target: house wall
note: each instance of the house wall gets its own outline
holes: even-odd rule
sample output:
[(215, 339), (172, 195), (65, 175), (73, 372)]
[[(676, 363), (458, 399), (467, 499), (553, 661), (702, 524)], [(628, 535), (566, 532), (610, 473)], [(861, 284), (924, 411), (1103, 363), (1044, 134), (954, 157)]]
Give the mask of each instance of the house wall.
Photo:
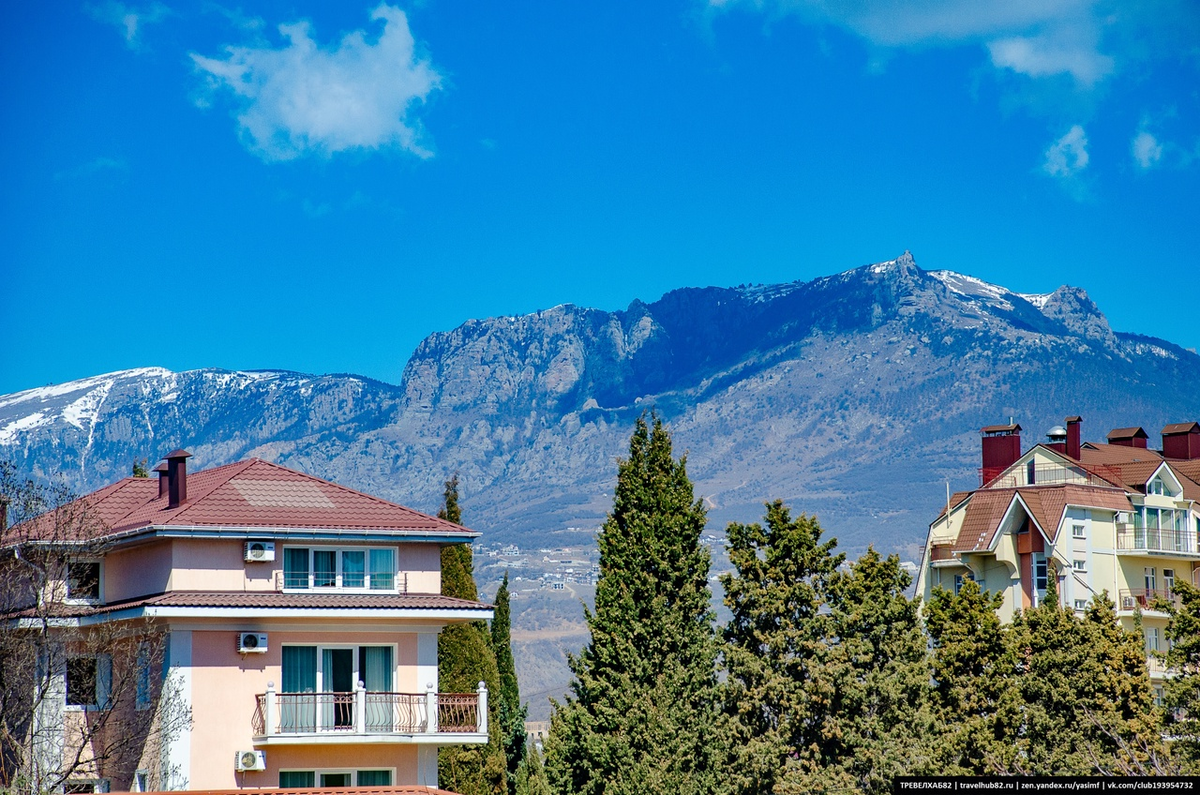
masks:
[[(394, 685), (397, 692), (420, 693), (426, 688), (418, 683), (419, 674), (429, 675), (419, 667), (418, 649), (423, 635), (432, 638), (436, 649), (436, 631), (356, 632), (268, 631), (268, 652), (260, 654), (239, 654), (236, 649), (237, 631), (264, 631), (251, 621), (238, 629), (193, 630), (191, 680), (193, 694), (189, 789), (228, 788), (242, 785), (241, 776), (234, 769), (235, 753), (254, 749), (252, 723), (258, 695), (266, 692), (269, 681), (279, 689), (282, 681), (282, 647), (287, 644), (316, 645), (396, 645)], [(278, 786), (279, 769), (358, 768), (397, 767), (397, 783), (415, 783), (418, 756), (414, 746), (397, 743), (385, 743), (366, 746), (338, 745), (267, 746), (267, 772), (245, 774), (245, 786)], [(381, 764), (382, 759), (401, 759), (404, 764)]]
[[(164, 539), (130, 548), (115, 551), (104, 557), (103, 600), (112, 602), (176, 590), (206, 591), (263, 592), (279, 590), (282, 580), (282, 544), (277, 545), (277, 556), (274, 562), (245, 562), (243, 539)], [(409, 593), (440, 593), (440, 546), (432, 543), (405, 543), (396, 545), (400, 583), (406, 583)]]

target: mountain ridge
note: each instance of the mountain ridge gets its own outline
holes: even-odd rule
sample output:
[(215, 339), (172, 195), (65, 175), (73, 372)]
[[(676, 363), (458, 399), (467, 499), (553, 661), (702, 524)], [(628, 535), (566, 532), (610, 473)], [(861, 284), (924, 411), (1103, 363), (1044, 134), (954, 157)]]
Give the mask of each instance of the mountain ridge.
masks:
[(807, 281), (735, 287), (684, 287), (616, 312), (565, 304), (528, 314), (472, 320), (421, 340), (396, 385), (352, 374), (314, 375), (277, 370), (252, 371), (136, 369), (0, 396), (0, 452), (34, 475), (64, 474), (82, 491), (126, 474), (131, 462), (186, 445), (200, 467), (257, 455), (427, 510), (435, 510), (444, 478), (459, 472), (469, 524), (499, 540), (550, 538), (586, 540), (609, 508), (612, 479), (634, 417), (652, 407), (668, 420), (717, 529), (726, 521), (755, 519), (766, 499), (781, 498), (818, 515), (851, 546), (905, 551), (917, 545), (947, 479), (969, 487), (977, 465), (976, 429), (1011, 414), (1028, 428), (1049, 427), (1068, 414), (1085, 414), (1085, 437), (1121, 425), (1200, 419), (1200, 357), (1164, 340), (1115, 331), (1084, 289), (1065, 285), (1047, 294), (1021, 294), (954, 271), (923, 271), (908, 254)]

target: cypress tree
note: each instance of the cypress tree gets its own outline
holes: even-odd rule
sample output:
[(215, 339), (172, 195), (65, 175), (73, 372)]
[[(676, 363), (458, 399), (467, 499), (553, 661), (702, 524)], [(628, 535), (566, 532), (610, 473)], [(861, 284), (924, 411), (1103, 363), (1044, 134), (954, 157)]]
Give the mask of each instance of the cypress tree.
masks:
[[(486, 622), (477, 621), (464, 624), (452, 624), (444, 628), (438, 637), (439, 689), (444, 692), (470, 693), (476, 691), (479, 682), (485, 682), (490, 694), (500, 693), (500, 677)], [(506, 795), (508, 791), (507, 764), (502, 747), (499, 727), (497, 699), (491, 698), (489, 702), (489, 743), (484, 746), (449, 746), (438, 749), (439, 785), (464, 795)], [(442, 595), (478, 601), (478, 592), (473, 573), (473, 560), (470, 544), (454, 544), (441, 547)], [(458, 503), (458, 479), (456, 475), (445, 483), (444, 505), (438, 514), (439, 518), (461, 525), (461, 513)]]
[(524, 755), (516, 776), (515, 795), (551, 795), (551, 790), (542, 765), (540, 753), (533, 743), (528, 743), (524, 748)]
[(820, 778), (823, 736), (830, 719), (834, 683), (826, 674), (832, 618), (824, 608), (830, 580), (844, 557), (834, 552), (836, 540), (822, 541), (822, 530), (815, 518), (803, 515), (793, 519), (781, 500), (768, 504), (764, 524), (730, 524), (727, 528), (728, 553), (735, 571), (720, 578), (732, 616), (725, 628), (723, 650), (728, 676), (724, 689), (724, 733), (729, 739), (728, 759), (724, 767), (727, 784), (734, 793), (769, 793), (782, 783), (785, 766), (790, 765), (788, 776), (799, 789), (811, 786)]
[(515, 795), (517, 771), (526, 755), (524, 722), (527, 710), (521, 705), (519, 688), (511, 646), (510, 605), (508, 585), (508, 575), (506, 571), (495, 600), (494, 616), (491, 627), (491, 646), (497, 662), (500, 688), (496, 696), (499, 725), (507, 766), (509, 791)]
[(699, 540), (707, 517), (686, 473), (685, 461), (673, 459), (669, 434), (656, 416), (650, 428), (643, 417), (637, 421), (627, 459), (619, 462), (613, 509), (599, 535), (600, 570), (594, 611), (585, 613), (591, 641), (570, 663), (575, 679), (565, 703), (554, 703), (550, 734), (546, 743), (546, 770), (553, 789), (558, 793), (596, 795), (657, 792), (697, 795), (714, 791), (719, 779), (713, 763), (715, 696), (715, 653), (707, 579), (710, 556)]

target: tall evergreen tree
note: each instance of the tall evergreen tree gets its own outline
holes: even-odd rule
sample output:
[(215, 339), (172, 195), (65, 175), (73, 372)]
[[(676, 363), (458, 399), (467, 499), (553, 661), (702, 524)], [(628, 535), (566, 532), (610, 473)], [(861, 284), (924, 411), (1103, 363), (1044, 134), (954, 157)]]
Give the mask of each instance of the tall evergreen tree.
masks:
[(1015, 696), (1010, 707), (999, 712), (1005, 735), (1013, 738), (1003, 772), (1043, 775), (1077, 775), (1126, 772), (1158, 744), (1149, 681), (1140, 638), (1122, 629), (1117, 622), (1114, 606), (1105, 593), (1096, 596), (1083, 620), (1060, 605), (1053, 576), (1044, 600), (1036, 607), (1019, 614), (1013, 622), (1008, 640)]
[(1172, 589), (1179, 601), (1178, 606), (1174, 606), (1167, 634), (1170, 644), (1167, 660), (1168, 666), (1176, 671), (1176, 675), (1165, 682), (1165, 722), (1167, 730), (1175, 739), (1171, 747), (1173, 766), (1180, 772), (1192, 775), (1200, 774), (1200, 590), (1185, 581), (1177, 580)]
[(926, 627), (933, 645), (932, 672), (934, 685), (931, 693), (936, 722), (935, 732), (930, 734), (929, 767), (916, 772), (954, 774), (989, 774), (998, 771), (997, 755), (1010, 744), (997, 734), (997, 712), (1011, 699), (1009, 671), (1013, 664), (1008, 658), (1007, 636), (997, 614), (1003, 598), (1002, 594), (985, 594), (973, 580), (967, 580), (957, 594), (936, 587), (925, 610)]
[(723, 653), (729, 676), (724, 688), (725, 733), (729, 738), (729, 758), (725, 766), (727, 784), (734, 793), (771, 793), (782, 781), (785, 765), (790, 765), (789, 777), (801, 787), (813, 784), (820, 772), (820, 751), (830, 716), (834, 682), (825, 675), (832, 618), (824, 609), (829, 583), (844, 556), (835, 553), (836, 540), (822, 541), (822, 530), (815, 518), (805, 515), (793, 519), (781, 500), (768, 504), (764, 524), (729, 524), (726, 538), (734, 572), (720, 578), (732, 616), (724, 631)]
[(491, 645), (497, 663), (500, 687), (496, 696), (499, 727), (507, 763), (509, 791), (515, 795), (518, 769), (525, 757), (526, 736), (524, 726), (526, 710), (521, 704), (519, 688), (511, 646), (511, 627), (508, 576), (506, 572), (495, 599), (494, 616), (491, 627)]
[[(438, 638), (439, 689), (444, 692), (473, 693), (482, 680), (492, 695), (500, 692), (500, 677), (486, 622), (477, 621), (464, 624), (453, 624), (444, 628)], [(486, 746), (449, 746), (438, 749), (439, 782), (443, 787), (467, 795), (506, 795), (508, 791), (507, 764), (500, 737), (498, 700), (492, 697), (489, 701), (489, 730), (491, 738)], [(478, 591), (473, 574), (473, 559), (469, 543), (442, 546), (442, 595), (478, 601)], [(458, 479), (456, 475), (445, 483), (444, 505), (438, 514), (439, 518), (461, 525), (461, 513), (458, 503)]]
[(595, 611), (586, 614), (591, 640), (579, 656), (569, 660), (576, 679), (564, 704), (554, 703), (550, 734), (546, 743), (546, 770), (554, 791), (564, 794), (611, 795), (657, 792), (697, 795), (716, 790), (719, 778), (714, 762), (715, 647), (707, 581), (709, 554), (699, 541), (706, 519), (702, 503), (695, 498), (684, 460), (674, 461), (668, 432), (656, 416), (651, 427), (640, 417), (631, 439), (628, 459), (619, 462), (613, 509), (599, 535), (600, 568)]
[(827, 640), (823, 678), (832, 682), (831, 695), (810, 764), (800, 764), (801, 749), (794, 749), (777, 790), (782, 793), (832, 791), (891, 792), (893, 778), (921, 764), (922, 745), (932, 723), (927, 700), (930, 671), (926, 651), (926, 638), (919, 614), (919, 602), (904, 596), (912, 578), (901, 568), (898, 555), (883, 558), (871, 547), (847, 572), (837, 571), (830, 577), (828, 601), (831, 636)]
[(543, 767), (540, 753), (533, 743), (528, 743), (524, 749), (524, 755), (518, 770), (516, 780), (515, 795), (551, 795), (552, 792)]

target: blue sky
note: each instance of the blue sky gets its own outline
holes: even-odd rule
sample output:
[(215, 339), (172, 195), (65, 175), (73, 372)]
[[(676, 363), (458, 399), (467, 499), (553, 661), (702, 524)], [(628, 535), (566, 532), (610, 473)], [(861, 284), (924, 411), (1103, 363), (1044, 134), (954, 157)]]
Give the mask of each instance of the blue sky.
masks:
[(0, 393), (136, 366), (258, 368), (358, 373), (394, 382), (419, 339), (470, 318), (524, 313), (568, 302), (614, 310), (677, 287), (805, 280), (912, 251), (922, 268), (958, 270), (1024, 292), (1047, 292), (1064, 283), (1085, 287), (1118, 329), (1156, 335), (1189, 347), (1200, 345), (1194, 311), (1200, 247), (1200, 7), (1192, 0), (1122, 3), (1069, 0), (827, 2), (799, 0), (566, 3), (190, 3), (85, 2), (10, 6), (0, 56), (0, 104), (6, 140), (0, 163)]

